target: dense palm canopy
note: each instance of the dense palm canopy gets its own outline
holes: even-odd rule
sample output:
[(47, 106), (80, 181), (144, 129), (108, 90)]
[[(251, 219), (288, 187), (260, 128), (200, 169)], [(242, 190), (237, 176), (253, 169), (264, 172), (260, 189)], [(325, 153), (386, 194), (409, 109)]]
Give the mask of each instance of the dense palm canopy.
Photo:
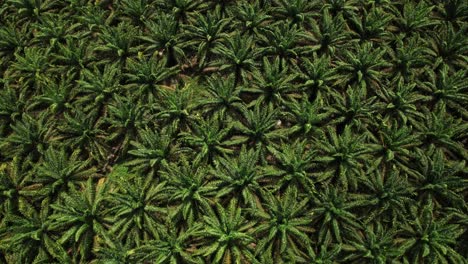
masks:
[(459, 264), (468, 262), (468, 166), (468, 85), (467, 72), (468, 44), (468, 4), (461, 0), (332, 0), (320, 1), (298, 0), (8, 0), (0, 1), (0, 196), (0, 263), (373, 263), (438, 263)]

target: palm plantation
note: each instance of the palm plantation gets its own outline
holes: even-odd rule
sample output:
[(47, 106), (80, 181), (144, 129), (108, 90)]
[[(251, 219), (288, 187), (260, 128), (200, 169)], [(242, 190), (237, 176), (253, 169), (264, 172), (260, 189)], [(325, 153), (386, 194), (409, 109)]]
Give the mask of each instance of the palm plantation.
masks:
[(468, 84), (467, 73), (468, 43), (468, 4), (461, 0), (329, 0), (321, 1), (299, 0), (8, 0), (0, 1), (0, 196), (0, 263), (168, 263), (285, 264), (289, 263), (468, 264), (468, 148)]

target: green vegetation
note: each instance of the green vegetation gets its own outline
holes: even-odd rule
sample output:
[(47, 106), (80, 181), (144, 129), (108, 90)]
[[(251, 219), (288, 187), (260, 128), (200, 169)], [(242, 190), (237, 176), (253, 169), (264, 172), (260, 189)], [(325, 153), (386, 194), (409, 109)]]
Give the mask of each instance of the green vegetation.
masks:
[(298, 263), (398, 263), (457, 264), (468, 263), (468, 80), (468, 1), (459, 0), (323, 0), (5, 0), (0, 2), (0, 263), (254, 263), (265, 264)]

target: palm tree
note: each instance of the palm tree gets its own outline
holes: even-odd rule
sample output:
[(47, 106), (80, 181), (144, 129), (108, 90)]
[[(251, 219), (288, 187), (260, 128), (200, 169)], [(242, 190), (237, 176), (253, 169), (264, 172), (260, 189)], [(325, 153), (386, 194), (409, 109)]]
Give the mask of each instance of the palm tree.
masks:
[(445, 2), (444, 1), (443, 5), (439, 5), (439, 12), (441, 17), (446, 21), (450, 22), (455, 25), (460, 25), (462, 21), (466, 18), (467, 14), (467, 10), (468, 6), (467, 6), (466, 2), (465, 2), (461, 0), (450, 0)]
[(274, 140), (287, 137), (286, 136), (287, 129), (275, 129), (278, 122), (279, 113), (271, 104), (266, 107), (260, 106), (262, 104), (258, 103), (251, 109), (242, 108), (242, 112), (244, 119), (242, 123), (238, 121), (234, 124), (234, 128), (240, 132), (243, 137), (247, 140), (248, 144), (253, 145), (260, 150), (260, 155), (264, 160), (266, 152), (266, 146), (271, 145)]
[(80, 73), (81, 69), (88, 68), (95, 58), (86, 42), (82, 39), (75, 40), (77, 39), (66, 38), (64, 44), (60, 43), (57, 44), (57, 52), (51, 54), (54, 59), (53, 63), (57, 65), (57, 67), (63, 67), (64, 72), (69, 71), (73, 73)]
[(11, 68), (12, 72), (10, 77), (10, 68), (5, 75), (7, 79), (12, 78), (12, 79), (19, 78), (19, 84), (25, 87), (33, 86), (37, 87), (35, 90), (40, 87), (39, 81), (47, 76), (47, 71), (50, 66), (47, 62), (49, 57), (49, 50), (37, 47), (38, 46), (33, 46), (29, 47), (24, 47), (24, 56), (20, 53), (15, 53), (15, 61), (12, 63)]
[(120, 93), (122, 89), (122, 85), (120, 83), (121, 76), (120, 67), (116, 64), (108, 64), (104, 66), (103, 70), (101, 70), (96, 66), (94, 66), (92, 71), (89, 69), (85, 69), (81, 71), (81, 78), (77, 81), (78, 87), (77, 98), (76, 104), (83, 106), (83, 109), (85, 113), (94, 112), (98, 114), (102, 114), (102, 111), (105, 111), (107, 101), (114, 95), (112, 94)]
[(299, 0), (288, 1), (284, 0), (276, 0), (272, 2), (274, 2), (274, 6), (271, 10), (271, 14), (272, 13), (279, 18), (291, 20), (290, 25), (295, 25), (293, 24), (302, 25), (307, 25), (311, 23), (312, 17), (312, 12), (316, 10), (317, 3), (309, 1)]
[(429, 203), (422, 206), (414, 206), (412, 207), (410, 220), (400, 226), (401, 230), (396, 239), (403, 255), (403, 261), (410, 263), (419, 263), (423, 262), (438, 263), (462, 263), (465, 261), (463, 256), (452, 247), (460, 242), (456, 240), (466, 231), (460, 225), (450, 223), (448, 218), (438, 217), (434, 211), (433, 204)]
[(5, 21), (0, 27), (0, 55), (8, 58), (13, 59), (15, 53), (21, 52), (24, 48), (28, 46), (30, 37), (29, 28), (28, 26), (19, 27), (12, 21)]
[(188, 22), (191, 15), (195, 13), (203, 10), (207, 8), (207, 4), (202, 1), (198, 0), (168, 0), (170, 1), (162, 0), (158, 0), (154, 3), (166, 13), (164, 14), (170, 14), (171, 17), (174, 17), (177, 22), (177, 27), (179, 27), (179, 24), (182, 23), (184, 24)]
[(152, 109), (155, 113), (155, 117), (158, 122), (164, 126), (171, 127), (174, 131), (176, 133), (186, 130), (202, 117), (195, 111), (198, 94), (196, 92), (194, 82), (189, 80), (187, 83), (179, 82), (177, 87), (174, 90), (170, 89), (161, 90), (160, 92), (161, 96)]
[(359, 263), (380, 264), (387, 263), (393, 260), (401, 254), (401, 253), (394, 240), (396, 232), (393, 230), (388, 230), (379, 223), (367, 226), (364, 231), (362, 236), (357, 234), (354, 235), (353, 239), (346, 244), (342, 246), (343, 250), (346, 252), (346, 256), (341, 260), (347, 263)]
[(235, 153), (232, 147), (241, 143), (246, 140), (241, 137), (235, 138), (231, 138), (232, 125), (225, 126), (221, 123), (225, 120), (219, 118), (213, 118), (206, 120), (200, 121), (194, 124), (189, 132), (183, 132), (179, 133), (180, 140), (195, 150), (196, 154), (193, 161), (194, 163), (205, 162), (212, 163), (215, 158), (219, 156), (224, 156)]
[(466, 83), (467, 71), (465, 70), (461, 70), (453, 72), (450, 71), (448, 66), (444, 64), (438, 72), (428, 71), (429, 81), (422, 82), (419, 86), (422, 90), (430, 94), (437, 106), (439, 104), (445, 104), (450, 111), (459, 114), (463, 117), (468, 117), (468, 110), (466, 110), (464, 106), (468, 105), (468, 94), (467, 96), (468, 86)]
[(162, 164), (168, 163), (177, 155), (183, 151), (173, 140), (171, 137), (171, 131), (164, 130), (160, 131), (154, 129), (146, 128), (145, 129), (138, 131), (139, 136), (137, 140), (129, 142), (132, 146), (131, 150), (128, 151), (130, 157), (128, 159), (125, 163), (125, 165), (131, 167), (133, 171), (153, 178), (159, 170)]
[(418, 161), (411, 171), (414, 178), (413, 181), (420, 201), (430, 200), (433, 205), (437, 208), (445, 207), (447, 204), (455, 208), (468, 209), (468, 207), (465, 203), (463, 193), (468, 187), (468, 181), (462, 177), (466, 169), (465, 161), (458, 162), (453, 162), (447, 159), (441, 149), (432, 147), (425, 152), (418, 151), (416, 156)]
[(202, 113), (206, 113), (208, 116), (217, 115), (222, 119), (226, 118), (229, 116), (235, 116), (236, 113), (239, 113), (241, 108), (246, 107), (240, 97), (241, 91), (241, 87), (235, 85), (234, 76), (231, 75), (227, 77), (218, 74), (209, 78), (206, 82), (206, 86), (200, 87), (201, 97), (197, 100), (195, 108), (200, 109)]
[(274, 146), (267, 146), (268, 149), (275, 159), (275, 177), (278, 177), (275, 188), (279, 190), (283, 190), (291, 187), (295, 187), (303, 193), (311, 194), (311, 193), (315, 192), (315, 183), (311, 176), (311, 170), (314, 166), (315, 151), (310, 148), (311, 141), (305, 140), (297, 140), (288, 144), (283, 142)]
[[(33, 178), (33, 174), (29, 173), (31, 164), (27, 162), (22, 162), (20, 157), (16, 157), (2, 168), (0, 168), (0, 218), (4, 219), (11, 214), (18, 214), (20, 204), (28, 203), (30, 201), (31, 195), (35, 193), (34, 191), (39, 188), (28, 186), (28, 182)], [(2, 225), (3, 221), (0, 221), (0, 225)]]
[[(175, 17), (165, 13), (160, 13), (155, 21), (150, 20), (145, 23), (145, 34), (139, 37), (143, 41), (148, 43), (145, 50), (151, 52), (152, 56), (164, 56), (167, 68), (177, 66), (185, 56), (185, 53), (181, 46), (181, 41), (182, 35)], [(187, 0), (173, 0), (184, 2)]]
[(20, 157), (24, 157), (25, 160), (37, 161), (39, 158), (47, 148), (54, 135), (54, 131), (52, 123), (48, 117), (48, 112), (42, 112), (39, 116), (35, 117), (25, 113), (22, 114), (21, 120), (17, 120), (15, 123), (10, 125), (12, 133), (1, 141), (0, 147), (3, 156), (12, 158), (16, 156)]
[(242, 214), (242, 209), (238, 207), (235, 199), (232, 199), (226, 209), (217, 203), (215, 209), (209, 208), (203, 218), (203, 228), (196, 236), (202, 239), (200, 248), (196, 250), (195, 255), (204, 257), (210, 263), (259, 263), (255, 258), (251, 244), (254, 240), (252, 227), (255, 225), (255, 222), (247, 221)]
[(386, 50), (382, 48), (375, 48), (371, 42), (366, 42), (354, 47), (355, 51), (345, 50), (343, 54), (343, 58), (337, 62), (337, 71), (343, 74), (341, 78), (335, 83), (347, 85), (352, 84), (359, 84), (363, 81), (368, 87), (379, 88), (380, 86), (380, 79), (384, 78), (385, 73), (381, 70), (384, 68), (390, 66), (383, 57), (386, 52)]
[(459, 30), (454, 29), (453, 26), (448, 25), (444, 30), (441, 30), (439, 34), (434, 34), (429, 41), (430, 46), (431, 50), (431, 55), (435, 58), (434, 69), (442, 64), (446, 64), (452, 67), (456, 67), (458, 69), (464, 69), (465, 61), (464, 55), (467, 51), (468, 40), (464, 37), (467, 27), (465, 26)]
[(362, 9), (363, 13), (358, 15), (354, 14), (350, 21), (351, 27), (359, 38), (361, 42), (366, 41), (381, 42), (385, 41), (389, 39), (391, 40), (393, 36), (389, 34), (387, 28), (389, 24), (393, 17), (381, 8), (377, 7), (373, 7), (369, 12), (365, 9)]
[(101, 32), (99, 36), (103, 43), (94, 48), (94, 52), (102, 52), (106, 55), (100, 56), (99, 64), (106, 64), (110, 62), (115, 62), (124, 63), (127, 57), (138, 52), (139, 48), (135, 40), (141, 35), (139, 29), (127, 23), (121, 22), (116, 27), (108, 26), (102, 27)]
[(73, 262), (85, 262), (93, 258), (93, 250), (99, 240), (109, 243), (110, 238), (107, 233), (106, 228), (106, 212), (104, 209), (104, 200), (107, 190), (107, 186), (102, 178), (97, 184), (93, 183), (93, 179), (89, 178), (86, 184), (82, 184), (81, 189), (73, 188), (67, 193), (62, 193), (59, 200), (50, 206), (53, 210), (53, 214), (48, 217), (50, 223), (47, 228), (51, 231), (57, 232), (61, 235), (56, 242), (70, 248), (71, 248)]
[(241, 2), (235, 6), (232, 10), (232, 14), (230, 16), (236, 17), (236, 20), (232, 22), (236, 24), (236, 28), (240, 28), (241, 33), (250, 36), (260, 36), (264, 31), (267, 23), (272, 17), (266, 13), (268, 13), (268, 7), (262, 6), (261, 3), (262, 1), (257, 0), (253, 3), (247, 2)]
[(207, 5), (207, 9), (212, 9), (219, 10), (220, 14), (224, 17), (228, 12), (229, 9), (237, 4), (236, 1), (232, 0), (208, 0), (210, 1), (206, 1), (212, 5)]
[(95, 250), (96, 258), (90, 261), (91, 264), (110, 264), (108, 263), (117, 264), (134, 264), (138, 263), (138, 259), (136, 256), (136, 248), (128, 245), (123, 245), (121, 241), (112, 241), (112, 244), (101, 245)]
[(109, 125), (108, 129), (113, 132), (105, 139), (111, 142), (117, 142), (118, 147), (118, 152), (124, 155), (126, 154), (130, 144), (131, 139), (136, 138), (139, 129), (142, 129), (148, 122), (146, 119), (148, 115), (148, 112), (145, 106), (140, 102), (128, 97), (123, 97), (115, 95), (113, 99), (113, 102), (108, 105), (109, 115), (108, 117), (104, 118), (104, 124)]
[(375, 115), (380, 105), (376, 104), (376, 96), (367, 96), (367, 88), (363, 84), (353, 87), (349, 86), (343, 94), (332, 90), (329, 91), (328, 107), (325, 108), (332, 114), (333, 119), (329, 124), (337, 124), (336, 128), (338, 133), (342, 133), (344, 127), (349, 126), (358, 131), (362, 131), (371, 124), (374, 123)]
[(185, 26), (184, 30), (186, 33), (186, 39), (189, 40), (185, 42), (184, 46), (191, 47), (192, 50), (196, 51), (196, 58), (199, 69), (204, 69), (206, 62), (211, 60), (213, 49), (223, 41), (228, 36), (225, 32), (226, 28), (231, 21), (225, 18), (221, 18), (219, 12), (215, 12), (205, 15), (197, 14), (192, 23)]
[(273, 56), (279, 58), (279, 71), (281, 71), (289, 65), (300, 59), (300, 56), (309, 55), (314, 50), (308, 44), (315, 41), (313, 36), (295, 25), (291, 27), (283, 23), (281, 23), (276, 25), (274, 24), (266, 29), (264, 33), (260, 37), (259, 43), (260, 43), (263, 56)]
[(237, 32), (236, 34), (226, 39), (226, 43), (222, 43), (213, 49), (214, 53), (220, 56), (220, 60), (214, 61), (213, 66), (219, 67), (220, 72), (227, 70), (234, 73), (236, 86), (243, 83), (247, 78), (248, 74), (254, 72), (257, 68), (256, 58), (261, 54), (255, 47), (254, 38), (243, 36)]
[(263, 57), (263, 69), (253, 73), (252, 87), (247, 87), (241, 90), (245, 92), (254, 94), (259, 96), (251, 103), (259, 103), (273, 104), (273, 106), (279, 106), (292, 97), (292, 93), (296, 92), (299, 89), (291, 82), (296, 78), (296, 74), (290, 72), (288, 67), (281, 67), (281, 58), (276, 57), (271, 64), (267, 57)]
[(321, 54), (334, 55), (336, 50), (340, 48), (345, 47), (349, 44), (350, 34), (346, 29), (346, 23), (341, 14), (334, 16), (330, 15), (329, 8), (323, 8), (320, 23), (311, 23), (311, 29), (312, 33), (318, 43), (313, 46), (314, 50), (315, 50)]
[(127, 80), (126, 88), (138, 90), (137, 93), (143, 102), (154, 102), (159, 95), (161, 84), (169, 83), (172, 77), (179, 73), (178, 66), (170, 67), (166, 67), (167, 62), (166, 62), (165, 58), (158, 58), (155, 56), (148, 58), (141, 58), (137, 60), (129, 58), (127, 62), (128, 73), (123, 73)]
[(97, 161), (101, 161), (107, 157), (108, 149), (109, 148), (105, 142), (105, 133), (96, 123), (96, 117), (92, 114), (84, 114), (81, 110), (75, 109), (73, 114), (64, 113), (64, 122), (58, 126), (58, 136), (54, 138), (54, 141), (69, 146), (70, 148), (82, 150), (85, 155)]
[(446, 111), (445, 105), (443, 105), (431, 112), (426, 108), (422, 109), (426, 118), (423, 122), (415, 123), (414, 126), (418, 131), (422, 133), (422, 138), (424, 146), (434, 145), (443, 149), (452, 156), (457, 156), (457, 155), (466, 159), (468, 156), (468, 150), (463, 147), (463, 138), (468, 128), (468, 123), (464, 122), (461, 118), (455, 118)]
[(393, 79), (397, 80), (403, 78), (407, 82), (411, 82), (421, 70), (421, 68), (427, 65), (431, 65), (428, 55), (432, 53), (428, 46), (427, 41), (423, 40), (418, 34), (409, 38), (403, 38), (397, 35), (394, 41), (397, 48), (393, 49), (388, 49), (388, 54), (391, 58)]
[(322, 100), (318, 100), (314, 102), (310, 102), (304, 94), (299, 101), (294, 99), (290, 102), (285, 102), (286, 110), (283, 115), (287, 122), (291, 123), (291, 127), (287, 128), (290, 134), (300, 136), (300, 137), (309, 136), (317, 137), (320, 133), (321, 127), (330, 119), (331, 113), (326, 110)]
[(336, 79), (340, 78), (340, 76), (336, 74), (335, 68), (333, 66), (329, 56), (325, 55), (319, 57), (314, 51), (312, 59), (307, 58), (302, 58), (302, 61), (301, 65), (293, 65), (294, 69), (299, 73), (298, 79), (301, 81), (300, 87), (303, 87), (308, 96), (308, 99), (312, 102), (316, 100), (325, 100), (326, 98), (325, 94), (329, 92), (331, 86)]
[(404, 124), (413, 125), (425, 119), (424, 114), (420, 112), (419, 105), (430, 100), (430, 98), (420, 93), (416, 89), (416, 83), (410, 82), (406, 83), (403, 79), (399, 79), (396, 83), (390, 83), (386, 85), (387, 89), (380, 89), (375, 91), (381, 102), (376, 104), (381, 106), (379, 108), (383, 109), (384, 117), (388, 119), (390, 118), (398, 120)]
[(166, 214), (166, 210), (162, 207), (162, 203), (164, 196), (165, 182), (155, 183), (155, 178), (151, 177), (143, 177), (140, 175), (128, 173), (128, 169), (124, 167), (114, 167), (114, 169), (108, 177), (110, 186), (109, 193), (105, 199), (108, 203), (108, 211), (106, 211), (106, 216), (109, 221), (113, 223), (109, 229), (109, 233), (115, 236), (116, 239), (124, 242), (124, 245), (131, 246), (138, 246), (142, 245), (144, 241), (158, 237), (158, 230), (161, 226), (161, 216)]
[(194, 237), (200, 230), (200, 226), (178, 231), (174, 224), (168, 221), (164, 228), (160, 228), (158, 238), (154, 240), (150, 240), (143, 245), (135, 249), (135, 259), (141, 262), (150, 261), (156, 263), (166, 264), (175, 263), (181, 263), (200, 264), (204, 262), (199, 257), (195, 257), (193, 253), (189, 251), (192, 245), (190, 244)]
[(123, 20), (129, 21), (135, 25), (140, 26), (144, 25), (144, 22), (153, 19), (155, 11), (153, 6), (151, 5), (153, 1), (147, 0), (136, 0), (138, 1), (130, 0), (122, 0), (118, 2), (118, 12), (123, 15), (122, 21)]
[(20, 92), (6, 84), (4, 84), (4, 88), (0, 90), (0, 135), (3, 137), (7, 135), (6, 133), (10, 130), (10, 126), (19, 120), (26, 111), (27, 106), (26, 102), (28, 98), (27, 97), (27, 90), (22, 88)]
[(313, 204), (311, 211), (312, 212), (313, 226), (317, 225), (319, 229), (317, 233), (319, 244), (336, 242), (340, 243), (348, 241), (357, 230), (361, 229), (362, 225), (352, 211), (352, 209), (366, 204), (367, 200), (350, 200), (348, 195), (341, 189), (339, 189), (330, 185), (325, 185), (316, 195), (312, 195), (311, 203)]
[(239, 153), (234, 157), (220, 157), (214, 160), (214, 165), (210, 173), (214, 176), (214, 180), (217, 184), (217, 193), (216, 197), (229, 197), (229, 199), (238, 199), (240, 207), (246, 205), (251, 208), (255, 208), (259, 207), (260, 199), (263, 189), (261, 185), (263, 182), (267, 181), (267, 177), (275, 172), (270, 168), (258, 165), (260, 159), (258, 150), (248, 149), (243, 145)]
[(205, 212), (212, 207), (213, 202), (216, 191), (216, 182), (210, 181), (208, 168), (203, 164), (193, 164), (189, 165), (188, 161), (182, 158), (180, 164), (169, 163), (165, 165), (163, 170), (160, 171), (161, 178), (167, 182), (166, 190), (167, 194), (167, 200), (171, 208), (169, 213), (172, 220), (182, 226), (193, 227)]
[(312, 263), (316, 264), (320, 263), (325, 264), (333, 264), (338, 263), (337, 260), (338, 260), (338, 256), (341, 250), (341, 245), (339, 244), (335, 244), (331, 246), (326, 245), (329, 243), (323, 243), (325, 244), (315, 246), (316, 249), (312, 249), (308, 251), (307, 256), (303, 257), (296, 257), (299, 263)]
[(318, 147), (317, 156), (314, 160), (322, 167), (323, 165), (324, 171), (319, 176), (318, 181), (326, 180), (338, 183), (341, 188), (348, 191), (348, 187), (352, 190), (357, 190), (359, 181), (360, 182), (364, 179), (365, 172), (364, 161), (371, 159), (371, 153), (375, 152), (372, 145), (367, 144), (367, 137), (366, 133), (358, 135), (352, 133), (350, 126), (345, 126), (343, 133), (339, 136), (334, 129), (330, 127), (324, 132), (322, 136), (317, 142)]
[(374, 142), (375, 160), (372, 161), (371, 169), (384, 166), (388, 169), (402, 168), (406, 170), (414, 157), (414, 151), (422, 143), (418, 134), (415, 134), (412, 128), (404, 125), (401, 126), (395, 121), (388, 125), (384, 123), (379, 127), (375, 135), (370, 133), (370, 137)]
[(50, 207), (46, 198), (40, 205), (40, 210), (35, 209), (32, 205), (24, 201), (20, 203), (20, 214), (8, 214), (3, 221), (5, 225), (0, 226), (0, 240), (2, 241), (0, 248), (5, 254), (7, 259), (14, 261), (18, 261), (22, 263), (49, 263), (56, 261), (63, 263), (73, 263), (65, 249), (58, 242), (51, 229), (50, 211)]
[(329, 9), (332, 15), (335, 16), (341, 14), (346, 18), (351, 18), (354, 13), (358, 11), (358, 6), (357, 8), (358, 1), (356, 0), (327, 0), (323, 7), (325, 10), (325, 8)]
[(364, 208), (363, 216), (366, 216), (362, 219), (364, 224), (371, 223), (380, 223), (385, 224), (390, 223), (389, 227), (394, 227), (398, 223), (405, 220), (407, 216), (407, 209), (410, 205), (415, 203), (415, 189), (410, 183), (405, 173), (404, 173), (392, 168), (393, 169), (378, 169), (371, 173), (369, 173), (369, 176), (363, 180), (361, 186), (366, 188), (365, 193), (355, 194), (351, 195), (367, 201), (367, 204)]
[(90, 160), (81, 160), (79, 150), (76, 150), (70, 155), (66, 152), (64, 147), (58, 149), (54, 147), (49, 147), (45, 152), (43, 161), (38, 163), (35, 172), (35, 177), (31, 182), (41, 184), (41, 193), (54, 199), (63, 192), (66, 192), (75, 187), (86, 180), (97, 176), (95, 168), (90, 167)]
[[(453, 225), (454, 224), (459, 224), (463, 226), (467, 224), (468, 222), (468, 218), (466, 212), (466, 210), (462, 210), (448, 207), (443, 212), (447, 217)], [(464, 256), (466, 260), (466, 251), (467, 247), (468, 246), (463, 243), (462, 243), (455, 246), (455, 250), (458, 252), (465, 252)], [(466, 239), (468, 235), (466, 231), (461, 235), (460, 240), (462, 241), (466, 240)]]
[(70, 20), (64, 20), (62, 16), (55, 14), (44, 14), (37, 23), (36, 22), (33, 26), (36, 31), (34, 38), (34, 42), (39, 42), (36, 44), (49, 45), (52, 50), (55, 50), (58, 46), (59, 43), (64, 44), (66, 40), (71, 38), (80, 39), (85, 38), (87, 34), (83, 31), (76, 30), (81, 26), (79, 23), (71, 23)]
[(55, 114), (59, 114), (68, 109), (72, 108), (72, 100), (74, 96), (72, 91), (74, 86), (73, 81), (76, 75), (72, 74), (63, 74), (59, 79), (53, 78), (47, 78), (40, 81), (43, 85), (43, 93), (35, 97), (33, 102), (28, 106), (28, 109), (34, 109), (40, 106), (47, 106), (51, 113)]
[(19, 22), (25, 22), (29, 20), (37, 21), (41, 19), (43, 14), (47, 14), (47, 12), (53, 9), (57, 3), (52, 0), (9, 0), (8, 3), (12, 9), (12, 11), (19, 15)]
[(263, 238), (257, 242), (255, 250), (260, 259), (264, 258), (268, 259), (270, 256), (272, 259), (279, 260), (300, 255), (311, 246), (312, 241), (307, 234), (314, 231), (311, 227), (312, 218), (312, 214), (307, 205), (310, 199), (301, 199), (296, 188), (292, 187), (287, 189), (284, 195), (279, 198), (266, 191), (263, 197), (265, 201), (260, 208), (252, 210), (252, 214), (259, 222), (253, 229), (257, 237)]
[(103, 8), (98, 4), (94, 5), (89, 4), (83, 5), (79, 3), (81, 5), (77, 9), (77, 14), (75, 14), (76, 20), (87, 26), (88, 30), (94, 33), (101, 32), (102, 28), (108, 28), (113, 21), (115, 16), (114, 13), (107, 9)]
[(411, 2), (407, 2), (403, 4), (403, 9), (401, 13), (398, 9), (394, 11), (396, 17), (396, 21), (398, 25), (398, 28), (402, 34), (409, 35), (413, 34), (417, 32), (423, 32), (427, 28), (437, 24), (438, 21), (434, 19), (431, 19), (431, 13), (434, 6), (429, 5), (424, 2), (419, 2), (416, 4)]

